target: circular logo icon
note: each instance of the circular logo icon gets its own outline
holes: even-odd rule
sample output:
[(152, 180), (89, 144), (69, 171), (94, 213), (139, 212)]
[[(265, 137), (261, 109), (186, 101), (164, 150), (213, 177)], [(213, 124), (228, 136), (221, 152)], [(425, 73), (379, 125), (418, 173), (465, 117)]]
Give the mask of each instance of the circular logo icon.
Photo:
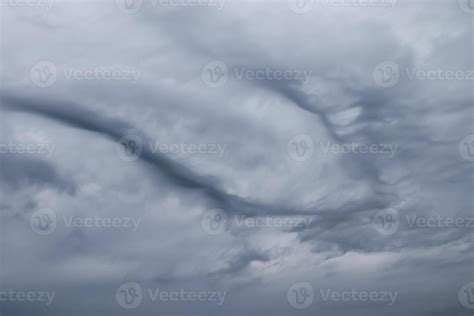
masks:
[(116, 144), (115, 149), (116, 153), (120, 159), (128, 162), (135, 161), (140, 158), (143, 152), (143, 143), (140, 137), (136, 135), (126, 135), (119, 140)]
[(201, 219), (201, 226), (205, 232), (211, 235), (218, 235), (224, 233), (227, 229), (229, 224), (229, 220), (228, 216), (224, 210), (220, 209), (211, 209), (204, 214)]
[(143, 5), (143, 0), (116, 0), (116, 4), (119, 9), (123, 12), (127, 14), (132, 14), (136, 13), (140, 11)]
[(33, 232), (39, 235), (47, 235), (53, 233), (56, 227), (57, 223), (57, 219), (56, 215), (54, 211), (50, 209), (42, 209), (33, 213), (30, 218), (30, 226)]
[(143, 294), (141, 286), (135, 282), (129, 282), (121, 285), (117, 290), (115, 295), (117, 303), (122, 307), (126, 309), (133, 309), (139, 306), (142, 302), (143, 298)]
[(291, 306), (297, 309), (305, 309), (312, 305), (314, 301), (314, 292), (313, 288), (311, 284), (307, 282), (299, 282), (294, 284), (288, 289), (287, 294), (287, 300)]
[(467, 13), (472, 14), (474, 14), (474, 0), (458, 0), (459, 5), (461, 9)]
[(293, 137), (287, 144), (287, 152), (290, 157), (294, 160), (300, 162), (310, 159), (314, 152), (314, 144), (312, 138), (308, 135), (304, 134), (300, 134)]
[(474, 134), (464, 137), (458, 145), (458, 150), (462, 158), (467, 161), (474, 162)]
[(201, 73), (201, 77), (205, 84), (209, 86), (214, 88), (224, 86), (228, 80), (228, 68), (226, 64), (220, 61), (213, 61), (208, 63), (202, 68)]
[(388, 209), (377, 212), (373, 218), (372, 223), (374, 228), (379, 234), (384, 235), (391, 235), (397, 232), (399, 228), (400, 222), (399, 216), (398, 212), (394, 209)]
[(38, 61), (30, 70), (30, 80), (36, 87), (43, 88), (51, 87), (55, 83), (57, 79), (57, 68), (55, 64), (49, 61)]
[(474, 309), (474, 282), (470, 282), (462, 287), (459, 291), (458, 296), (458, 298), (461, 304), (462, 305), (466, 308), (470, 309)]
[(287, 3), (290, 10), (297, 14), (303, 14), (307, 13), (312, 10), (314, 6), (315, 0), (287, 0)]
[(376, 66), (373, 72), (373, 78), (376, 84), (381, 87), (385, 88), (389, 88), (395, 86), (399, 82), (400, 76), (400, 72), (399, 65), (392, 61), (386, 61), (381, 63)]

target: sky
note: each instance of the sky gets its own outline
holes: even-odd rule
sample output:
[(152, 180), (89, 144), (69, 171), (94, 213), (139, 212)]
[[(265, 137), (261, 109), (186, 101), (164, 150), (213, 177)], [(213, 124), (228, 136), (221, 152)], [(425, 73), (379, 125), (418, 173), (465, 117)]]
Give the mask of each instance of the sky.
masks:
[(0, 0), (0, 312), (1, 316), (40, 315), (228, 315), (232, 316), (287, 315), (415, 315), (472, 315), (474, 311), (474, 199), (473, 50), (474, 4), (467, 0), (95, 0)]

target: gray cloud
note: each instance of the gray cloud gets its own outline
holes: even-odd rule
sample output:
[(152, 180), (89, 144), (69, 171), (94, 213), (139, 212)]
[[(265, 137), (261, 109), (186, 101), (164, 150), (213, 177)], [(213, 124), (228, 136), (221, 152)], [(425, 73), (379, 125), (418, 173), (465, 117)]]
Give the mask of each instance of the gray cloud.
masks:
[[(49, 11), (36, 6), (5, 5), (2, 16), (2, 47), (1, 144), (55, 144), (54, 154), (48, 157), (7, 152), (0, 154), (1, 233), (0, 244), (0, 289), (57, 291), (52, 305), (8, 299), (0, 305), (2, 315), (152, 314), (255, 315), (348, 315), (472, 315), (462, 304), (461, 286), (473, 281), (472, 229), (465, 222), (472, 217), (473, 163), (462, 158), (461, 140), (474, 132), (472, 125), (472, 81), (420, 78), (415, 71), (472, 71), (472, 16), (454, 2), (444, 3), (397, 1), (394, 8), (317, 1), (307, 14), (295, 14), (284, 0), (269, 4), (226, 0), (224, 8), (173, 6), (147, 0), (138, 13), (126, 14), (117, 8), (115, 1), (81, 2), (57, 1)], [(228, 295), (223, 306), (207, 302), (151, 300), (148, 290), (225, 291)], [(136, 70), (141, 74), (137, 83), (115, 80), (66, 78), (62, 69), (88, 70), (96, 67)], [(392, 306), (380, 301), (323, 299), (320, 291), (396, 291), (397, 297)], [(149, 143), (226, 144), (224, 156), (185, 152), (171, 153), (154, 152)], [(311, 71), (309, 81), (236, 78), (234, 68), (252, 71), (262, 69)], [(140, 218), (139, 229), (68, 226), (63, 218)], [(145, 293), (139, 307), (128, 311), (116, 300), (116, 290), (125, 282), (137, 282)], [(119, 140), (130, 133), (139, 136), (144, 145), (139, 161), (125, 162), (114, 151)], [(36, 87), (29, 72), (39, 60), (50, 60), (57, 69), (57, 78), (50, 88)], [(203, 66), (212, 61), (222, 61), (229, 69), (228, 81), (221, 87), (209, 87), (202, 77)], [(300, 282), (310, 282), (315, 292), (314, 302), (302, 310), (293, 307), (289, 287)], [(39, 236), (29, 222), (39, 209), (52, 209), (58, 221), (52, 233)], [(301, 216), (311, 220), (309, 226), (286, 227), (239, 225), (238, 218), (286, 220)], [(313, 152), (307, 160), (295, 161), (289, 151), (289, 140), (304, 133), (313, 141)], [(228, 229), (215, 236), (203, 224), (209, 209), (222, 208), (228, 217)], [(377, 66), (388, 60), (399, 66), (399, 80), (387, 89), (377, 84)], [(336, 151), (352, 144), (393, 146), (392, 154)], [(376, 214), (392, 210), (399, 216), (397, 230), (386, 232), (378, 225)], [(436, 218), (465, 220), (461, 226), (442, 227)], [(433, 218), (434, 227), (425, 223)]]

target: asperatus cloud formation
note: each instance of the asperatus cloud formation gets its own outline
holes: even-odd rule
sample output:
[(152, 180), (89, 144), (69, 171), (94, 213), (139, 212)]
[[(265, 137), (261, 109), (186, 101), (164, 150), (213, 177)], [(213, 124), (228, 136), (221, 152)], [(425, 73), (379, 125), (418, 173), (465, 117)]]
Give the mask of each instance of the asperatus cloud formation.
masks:
[(473, 0), (434, 1), (418, 0), (0, 0), (0, 316), (202, 316), (380, 316), (470, 316), (474, 314), (474, 6)]

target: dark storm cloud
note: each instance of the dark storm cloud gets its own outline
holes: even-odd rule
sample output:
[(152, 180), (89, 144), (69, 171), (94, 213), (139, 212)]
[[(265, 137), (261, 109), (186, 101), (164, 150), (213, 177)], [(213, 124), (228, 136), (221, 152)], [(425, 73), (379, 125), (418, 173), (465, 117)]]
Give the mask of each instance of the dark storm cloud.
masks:
[(18, 97), (10, 95), (2, 95), (2, 107), (9, 110), (30, 113), (56, 120), (69, 126), (101, 134), (115, 141), (133, 133), (139, 136), (143, 143), (143, 151), (140, 156), (141, 160), (153, 166), (175, 184), (184, 188), (201, 190), (204, 194), (216, 202), (218, 206), (223, 207), (231, 213), (241, 213), (249, 215), (285, 215), (308, 214), (311, 210), (298, 210), (288, 209), (276, 206), (269, 206), (251, 202), (234, 195), (226, 193), (220, 188), (215, 180), (201, 176), (188, 168), (159, 153), (154, 153), (150, 147), (148, 139), (141, 131), (127, 123), (105, 117), (99, 113), (85, 109), (71, 102), (55, 100), (42, 100), (30, 98)]

